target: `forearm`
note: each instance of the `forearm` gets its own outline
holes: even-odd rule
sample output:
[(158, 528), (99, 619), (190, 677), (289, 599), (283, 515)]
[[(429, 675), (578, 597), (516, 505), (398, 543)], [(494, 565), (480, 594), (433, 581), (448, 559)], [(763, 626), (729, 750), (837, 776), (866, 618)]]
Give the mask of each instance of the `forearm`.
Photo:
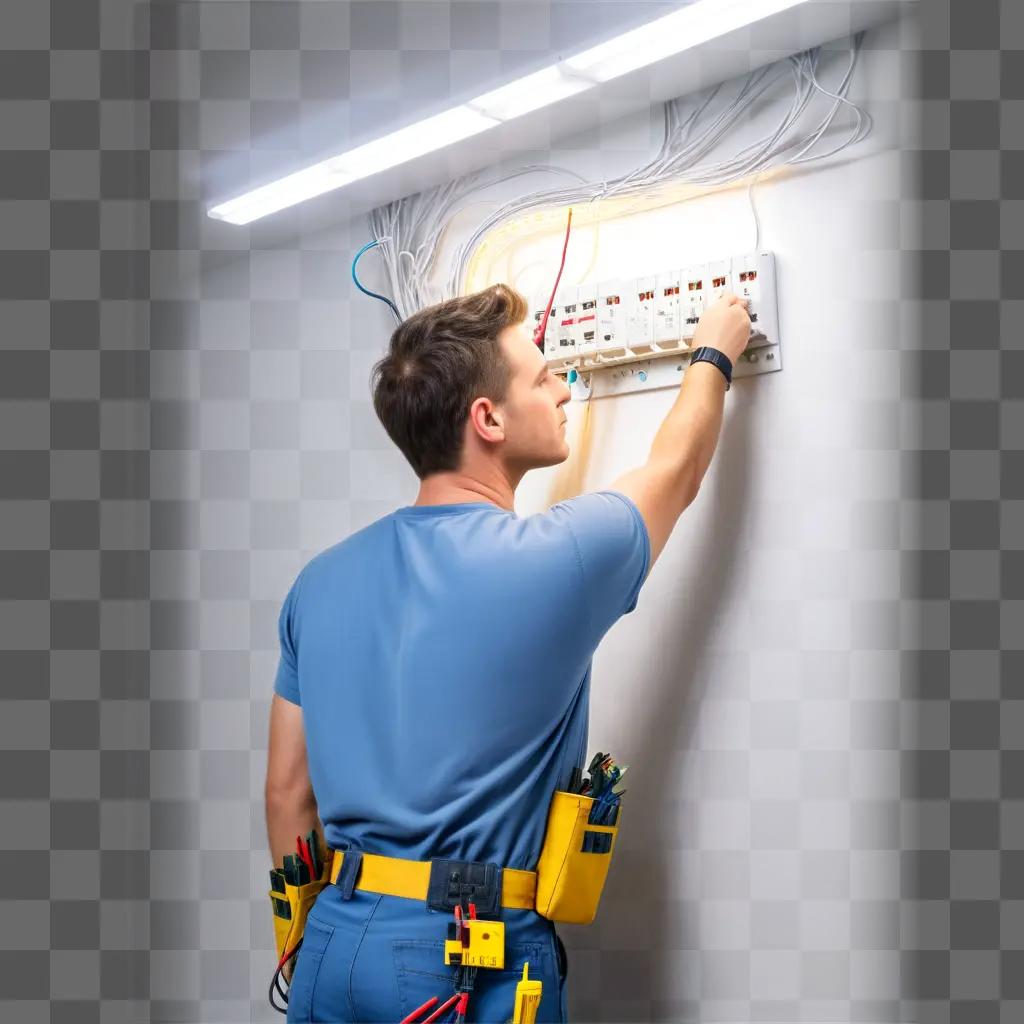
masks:
[(296, 837), (305, 835), (315, 828), (322, 835), (322, 827), (319, 822), (317, 806), (311, 792), (282, 793), (266, 792), (265, 807), (269, 847), (273, 864), (280, 867), (284, 854), (296, 854)]
[(677, 486), (689, 502), (695, 496), (715, 452), (722, 423), (726, 381), (721, 371), (711, 363), (702, 361), (688, 367), (675, 402), (660, 427), (651, 446), (648, 463), (662, 467), (673, 476)]

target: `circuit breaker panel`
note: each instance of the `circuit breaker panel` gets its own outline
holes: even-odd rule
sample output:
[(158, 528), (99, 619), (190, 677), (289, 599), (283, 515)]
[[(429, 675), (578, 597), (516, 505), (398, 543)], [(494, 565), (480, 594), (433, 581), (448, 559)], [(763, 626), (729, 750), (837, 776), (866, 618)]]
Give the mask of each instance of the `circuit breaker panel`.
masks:
[[(748, 348), (734, 366), (733, 379), (781, 369), (781, 349), (778, 326), (775, 261), (773, 253), (762, 251), (743, 254), (733, 258), (661, 271), (636, 278), (610, 280), (560, 288), (555, 295), (543, 340), (544, 355), (554, 371), (565, 377), (574, 389), (574, 397), (588, 398), (678, 385), (693, 351), (692, 343), (700, 317), (726, 290), (748, 299), (751, 332)], [(533, 320), (537, 325), (542, 321), (549, 294), (533, 298)]]

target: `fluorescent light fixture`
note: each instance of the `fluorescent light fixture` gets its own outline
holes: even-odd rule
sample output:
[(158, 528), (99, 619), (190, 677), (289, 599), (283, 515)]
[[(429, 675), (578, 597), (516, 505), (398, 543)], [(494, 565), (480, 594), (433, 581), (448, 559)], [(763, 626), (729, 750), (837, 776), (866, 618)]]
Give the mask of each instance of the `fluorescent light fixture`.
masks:
[(342, 168), (352, 180), (365, 177), (452, 144), (500, 123), (498, 119), (465, 105), (448, 110), (349, 151), (332, 159), (331, 163)]
[(576, 55), (450, 109), (210, 208), (210, 217), (241, 225), (453, 144), (496, 125), (541, 108), (775, 14), (808, 2), (804, 0), (700, 0)]
[(702, 44), (727, 33), (745, 27), (755, 21), (803, 4), (808, 0), (699, 0), (687, 6), (564, 60), (563, 64), (572, 70), (604, 82)]
[(461, 140), (499, 123), (496, 119), (461, 105), (414, 124), (218, 205), (208, 212), (211, 217), (242, 225), (264, 216)]
[(307, 168), (218, 205), (208, 212), (211, 217), (238, 225), (242, 225), (344, 185), (353, 179), (345, 174), (329, 160)]
[(467, 105), (501, 121), (510, 120), (590, 88), (597, 83), (594, 79), (575, 73), (561, 65), (552, 65), (492, 91), (470, 101)]

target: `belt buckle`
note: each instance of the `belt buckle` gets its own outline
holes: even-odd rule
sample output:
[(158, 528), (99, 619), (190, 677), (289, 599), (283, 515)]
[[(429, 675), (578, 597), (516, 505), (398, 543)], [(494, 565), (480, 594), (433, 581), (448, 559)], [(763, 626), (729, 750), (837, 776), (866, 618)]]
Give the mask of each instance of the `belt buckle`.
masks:
[(432, 859), (427, 898), (427, 908), (451, 913), (456, 906), (463, 906), (470, 902), (474, 903), (478, 916), (500, 916), (502, 889), (502, 868), (498, 864), (448, 859)]

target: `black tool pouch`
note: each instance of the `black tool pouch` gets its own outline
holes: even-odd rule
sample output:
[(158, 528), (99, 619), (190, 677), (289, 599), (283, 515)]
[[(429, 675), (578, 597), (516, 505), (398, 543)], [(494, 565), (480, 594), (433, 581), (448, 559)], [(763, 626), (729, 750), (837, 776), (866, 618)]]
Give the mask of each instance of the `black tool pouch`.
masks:
[(452, 914), (456, 906), (467, 906), (470, 902), (474, 903), (479, 917), (499, 918), (502, 904), (502, 868), (498, 864), (458, 860), (437, 859), (432, 861), (426, 902), (427, 908)]

